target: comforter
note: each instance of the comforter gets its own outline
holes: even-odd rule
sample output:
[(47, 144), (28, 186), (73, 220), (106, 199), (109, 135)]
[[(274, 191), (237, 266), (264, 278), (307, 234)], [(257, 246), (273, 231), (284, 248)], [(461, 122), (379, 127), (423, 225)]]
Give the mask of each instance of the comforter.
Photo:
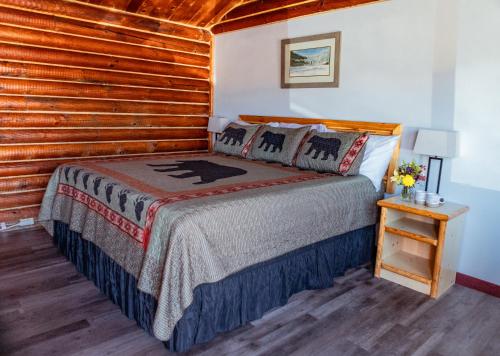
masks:
[(154, 296), (158, 303), (153, 328), (155, 336), (162, 341), (168, 340), (176, 324), (192, 301), (194, 289), (201, 284), (216, 282), (247, 267), (276, 257), (324, 239), (376, 223), (376, 203), (379, 195), (365, 176), (346, 177), (300, 170), (275, 164), (207, 153), (185, 155), (88, 161), (76, 164), (62, 165), (53, 174), (44, 197), (39, 218), (49, 233), (53, 234), (54, 221), (62, 221), (85, 239), (94, 243), (130, 274), (137, 278), (139, 290)]

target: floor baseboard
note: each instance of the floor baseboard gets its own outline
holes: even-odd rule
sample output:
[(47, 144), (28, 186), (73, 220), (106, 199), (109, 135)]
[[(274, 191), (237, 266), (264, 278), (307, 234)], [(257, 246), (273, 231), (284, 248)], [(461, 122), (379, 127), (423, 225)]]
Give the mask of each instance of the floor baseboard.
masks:
[(456, 277), (456, 283), (463, 286), (480, 291), (493, 296), (500, 298), (500, 285), (499, 285), (486, 281), (464, 274), (457, 272)]

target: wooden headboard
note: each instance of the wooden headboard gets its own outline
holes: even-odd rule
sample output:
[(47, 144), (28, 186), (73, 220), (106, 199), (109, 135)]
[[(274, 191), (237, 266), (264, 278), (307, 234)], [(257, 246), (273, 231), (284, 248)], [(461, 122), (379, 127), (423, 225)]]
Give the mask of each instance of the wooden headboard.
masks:
[[(372, 122), (352, 121), (341, 120), (319, 119), (285, 117), (265, 116), (240, 115), (240, 120), (250, 123), (259, 124), (264, 124), (272, 122), (279, 122), (303, 124), (323, 124), (328, 128), (336, 131), (351, 132), (366, 132), (370, 134), (374, 134), (384, 136), (401, 136), (402, 130), (402, 124)], [(397, 166), (398, 164), (400, 145), (400, 139), (397, 146), (395, 149), (389, 165), (388, 170), (384, 178), (385, 190), (388, 193), (394, 193), (395, 187), (394, 183), (390, 181), (389, 177)]]

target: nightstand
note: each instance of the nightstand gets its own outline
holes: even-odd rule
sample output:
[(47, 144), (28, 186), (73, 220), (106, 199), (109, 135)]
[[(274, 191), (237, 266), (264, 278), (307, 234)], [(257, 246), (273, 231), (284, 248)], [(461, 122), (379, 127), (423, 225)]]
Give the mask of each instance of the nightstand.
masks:
[(425, 206), (402, 201), (400, 197), (394, 197), (377, 202), (381, 209), (375, 273), (376, 278), (383, 278), (426, 294), (434, 298), (438, 298), (455, 283), (456, 271), (463, 234), (466, 212), (470, 209), (466, 206), (449, 202), (437, 208), (429, 208)]

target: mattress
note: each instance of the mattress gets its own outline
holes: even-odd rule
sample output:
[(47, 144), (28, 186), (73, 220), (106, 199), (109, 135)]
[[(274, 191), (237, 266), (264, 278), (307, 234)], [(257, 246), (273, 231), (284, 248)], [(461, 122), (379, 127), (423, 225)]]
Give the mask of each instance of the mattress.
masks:
[(377, 212), (376, 203), (379, 195), (365, 176), (345, 177), (309, 171), (273, 164), (214, 154), (193, 154), (114, 160), (99, 160), (60, 166), (52, 176), (43, 201), (39, 219), (50, 233), (54, 234), (54, 221), (65, 223), (73, 231), (96, 246), (137, 280), (137, 289), (154, 297), (157, 303), (153, 324), (153, 333), (159, 340), (168, 341), (176, 325), (193, 300), (193, 294), (197, 286), (218, 281), (241, 270), (337, 235), (375, 224)]

